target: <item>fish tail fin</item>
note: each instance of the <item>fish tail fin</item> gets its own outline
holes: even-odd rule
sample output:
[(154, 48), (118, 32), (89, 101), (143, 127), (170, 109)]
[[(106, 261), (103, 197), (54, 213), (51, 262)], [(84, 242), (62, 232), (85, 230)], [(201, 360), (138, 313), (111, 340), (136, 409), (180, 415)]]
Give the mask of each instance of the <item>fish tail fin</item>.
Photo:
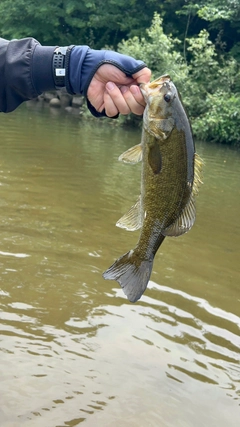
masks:
[(135, 302), (141, 297), (147, 286), (151, 274), (153, 263), (154, 256), (148, 260), (141, 260), (137, 255), (135, 250), (131, 250), (115, 261), (115, 263), (104, 272), (103, 275), (104, 279), (111, 280), (115, 280), (119, 283), (130, 302)]

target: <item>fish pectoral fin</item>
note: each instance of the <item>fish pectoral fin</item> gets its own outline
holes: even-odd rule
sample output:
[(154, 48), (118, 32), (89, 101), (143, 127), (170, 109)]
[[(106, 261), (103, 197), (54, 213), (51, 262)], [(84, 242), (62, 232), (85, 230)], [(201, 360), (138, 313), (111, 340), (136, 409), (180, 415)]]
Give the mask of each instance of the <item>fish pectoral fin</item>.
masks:
[(192, 227), (195, 221), (196, 216), (196, 212), (194, 196), (192, 194), (189, 202), (186, 206), (182, 213), (176, 221), (171, 225), (162, 231), (162, 235), (171, 237), (172, 236), (177, 237), (189, 231)]
[(135, 164), (141, 161), (142, 161), (142, 146), (143, 145), (139, 144), (132, 147), (123, 153), (119, 156), (118, 160), (127, 163)]
[(136, 203), (130, 209), (126, 214), (122, 216), (116, 224), (117, 227), (123, 228), (129, 231), (133, 231), (137, 230), (142, 227), (142, 223), (141, 206), (141, 200), (140, 195)]
[(160, 150), (157, 144), (155, 144), (155, 145), (149, 148), (148, 157), (148, 162), (154, 174), (156, 175), (160, 173), (162, 166), (162, 158)]

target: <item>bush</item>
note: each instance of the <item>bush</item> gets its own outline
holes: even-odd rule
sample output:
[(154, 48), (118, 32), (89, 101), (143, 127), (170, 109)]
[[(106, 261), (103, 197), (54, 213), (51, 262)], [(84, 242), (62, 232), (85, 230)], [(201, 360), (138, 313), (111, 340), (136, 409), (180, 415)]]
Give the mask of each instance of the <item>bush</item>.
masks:
[(118, 52), (126, 54), (134, 57), (137, 59), (142, 59), (152, 71), (153, 79), (165, 74), (169, 74), (174, 77), (174, 81), (181, 83), (187, 76), (187, 66), (181, 54), (177, 51), (176, 46), (179, 45), (180, 41), (164, 34), (162, 26), (162, 19), (159, 14), (155, 13), (154, 16), (151, 27), (146, 31), (147, 37), (140, 38), (138, 37), (134, 37), (127, 40), (123, 40), (118, 46)]
[(218, 90), (213, 95), (209, 94), (206, 99), (206, 112), (193, 121), (193, 130), (200, 140), (212, 140), (217, 142), (231, 144), (240, 147), (240, 129), (239, 125), (240, 121), (240, 96), (234, 96), (226, 94), (223, 90)]

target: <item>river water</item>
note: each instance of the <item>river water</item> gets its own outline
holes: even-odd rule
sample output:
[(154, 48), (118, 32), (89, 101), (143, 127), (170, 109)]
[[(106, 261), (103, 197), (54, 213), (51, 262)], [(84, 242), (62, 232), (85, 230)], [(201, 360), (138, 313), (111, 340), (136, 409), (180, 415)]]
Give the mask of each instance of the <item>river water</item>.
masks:
[(238, 427), (240, 422), (240, 179), (240, 152), (223, 146), (197, 144), (197, 151), (205, 159), (204, 182), (197, 201), (197, 220), (191, 232), (178, 238), (167, 238), (157, 254), (149, 286), (141, 300), (135, 304), (129, 303), (117, 283), (102, 279), (102, 272), (118, 257), (133, 247), (138, 239), (138, 232), (131, 233), (114, 226), (116, 222), (136, 200), (139, 192), (139, 166), (124, 165), (116, 160), (122, 152), (139, 142), (140, 130), (118, 129), (114, 123), (94, 120), (82, 121), (75, 117), (42, 107), (39, 102), (35, 107), (24, 105), (11, 114), (0, 116), (0, 236), (0, 427), (71, 427), (80, 425), (106, 427), (156, 427)]

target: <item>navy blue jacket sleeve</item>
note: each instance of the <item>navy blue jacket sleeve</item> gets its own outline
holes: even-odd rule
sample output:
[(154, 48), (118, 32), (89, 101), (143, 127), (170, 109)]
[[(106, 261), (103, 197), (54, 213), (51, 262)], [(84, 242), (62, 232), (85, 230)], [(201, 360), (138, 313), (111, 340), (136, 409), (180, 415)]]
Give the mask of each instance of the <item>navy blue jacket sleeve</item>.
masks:
[(0, 112), (10, 112), (16, 109), (24, 101), (35, 98), (43, 92), (49, 90), (55, 89), (54, 81), (52, 71), (52, 59), (55, 47), (42, 47), (34, 38), (28, 38), (10, 41), (0, 38)]

